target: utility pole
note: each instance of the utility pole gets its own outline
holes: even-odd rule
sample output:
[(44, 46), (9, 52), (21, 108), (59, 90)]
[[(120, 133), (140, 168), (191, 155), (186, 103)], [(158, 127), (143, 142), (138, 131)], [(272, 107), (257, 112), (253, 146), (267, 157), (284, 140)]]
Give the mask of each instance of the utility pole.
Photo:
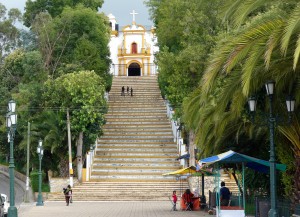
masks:
[(25, 199), (25, 203), (29, 203), (30, 202), (29, 199), (29, 189), (30, 183), (29, 174), (29, 170), (30, 154), (30, 122), (28, 122), (28, 126), (27, 141), (27, 162), (26, 179), (26, 186)]
[(71, 143), (71, 137), (70, 122), (69, 111), (69, 107), (67, 110), (67, 123), (68, 139), (68, 144), (69, 160), (69, 174), (70, 182), (70, 186), (73, 187), (73, 175), (72, 160)]

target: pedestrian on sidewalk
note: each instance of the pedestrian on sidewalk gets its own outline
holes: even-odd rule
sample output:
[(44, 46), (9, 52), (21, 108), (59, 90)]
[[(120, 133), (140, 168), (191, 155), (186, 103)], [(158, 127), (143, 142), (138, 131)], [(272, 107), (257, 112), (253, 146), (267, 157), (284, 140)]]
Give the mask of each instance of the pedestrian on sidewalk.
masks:
[(65, 197), (66, 202), (66, 206), (69, 206), (69, 203), (72, 203), (72, 189), (70, 185), (68, 185), (67, 188), (63, 188), (63, 190)]
[(131, 96), (133, 96), (133, 90), (132, 86), (130, 90)]

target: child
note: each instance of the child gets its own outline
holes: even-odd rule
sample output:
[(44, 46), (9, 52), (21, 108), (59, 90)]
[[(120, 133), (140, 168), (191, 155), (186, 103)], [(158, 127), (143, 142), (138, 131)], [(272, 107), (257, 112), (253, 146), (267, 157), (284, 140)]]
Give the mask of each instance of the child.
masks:
[(176, 191), (173, 191), (172, 199), (173, 205), (173, 209), (171, 210), (176, 211), (177, 211), (176, 207), (177, 199)]

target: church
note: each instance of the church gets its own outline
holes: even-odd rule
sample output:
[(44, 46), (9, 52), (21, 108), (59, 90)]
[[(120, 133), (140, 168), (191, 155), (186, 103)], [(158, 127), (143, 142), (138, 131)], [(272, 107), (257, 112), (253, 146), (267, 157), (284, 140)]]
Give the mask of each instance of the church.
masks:
[(157, 68), (154, 63), (154, 54), (159, 51), (156, 45), (157, 41), (155, 34), (155, 29), (152, 27), (148, 29), (144, 26), (136, 24), (135, 17), (138, 13), (133, 10), (131, 14), (133, 18), (132, 24), (120, 28), (114, 15), (110, 14), (108, 16), (111, 28), (111, 37), (109, 45), (110, 49), (110, 56), (112, 63), (111, 62), (110, 73), (114, 76), (147, 76), (156, 75), (157, 71)]

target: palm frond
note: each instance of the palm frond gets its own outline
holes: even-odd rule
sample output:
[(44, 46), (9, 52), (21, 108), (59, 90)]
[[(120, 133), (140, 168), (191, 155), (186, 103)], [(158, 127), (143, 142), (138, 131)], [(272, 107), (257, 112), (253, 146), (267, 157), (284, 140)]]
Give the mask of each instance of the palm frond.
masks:
[(284, 55), (285, 55), (290, 44), (290, 40), (292, 36), (294, 33), (299, 31), (300, 23), (300, 4), (299, 2), (297, 6), (289, 17), (287, 24), (284, 29), (284, 33), (281, 44), (281, 49)]
[(254, 12), (254, 11), (267, 4), (269, 0), (244, 0), (242, 4), (239, 5), (239, 9), (237, 10), (236, 11), (233, 16), (233, 20), (236, 27), (241, 26), (246, 21), (250, 14)]
[(300, 52), (300, 34), (298, 34), (298, 38), (297, 40), (296, 47), (294, 55), (294, 60), (293, 69), (296, 70), (298, 63)]
[(279, 46), (280, 41), (282, 37), (282, 33), (281, 28), (278, 28), (278, 30), (275, 30), (270, 36), (266, 44), (266, 50), (264, 56), (266, 69), (268, 70), (270, 67), (271, 59), (274, 49), (278, 46)]
[(241, 77), (242, 83), (242, 91), (245, 96), (249, 96), (250, 89), (252, 80), (253, 80), (253, 73), (256, 67), (262, 63), (263, 63), (263, 59), (262, 59), (264, 51), (264, 47), (265, 43), (264, 43), (266, 39), (264, 38), (262, 38), (254, 45), (252, 49), (249, 53), (249, 56), (246, 61), (243, 67), (242, 78)]
[(294, 116), (293, 121), (291, 126), (279, 126), (278, 128), (281, 133), (289, 140), (294, 147), (295, 149), (300, 150), (300, 127), (299, 122), (296, 116)]

